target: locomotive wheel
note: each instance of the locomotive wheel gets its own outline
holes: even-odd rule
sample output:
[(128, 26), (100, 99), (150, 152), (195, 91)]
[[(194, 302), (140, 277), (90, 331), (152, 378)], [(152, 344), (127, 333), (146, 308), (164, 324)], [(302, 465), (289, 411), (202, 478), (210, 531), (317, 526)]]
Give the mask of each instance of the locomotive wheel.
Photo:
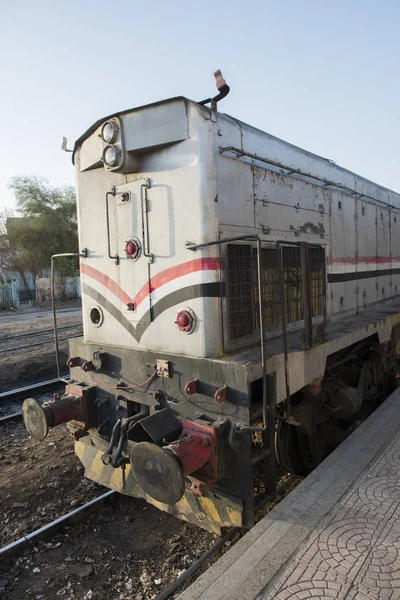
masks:
[(395, 346), (389, 345), (388, 347), (380, 352), (376, 351), (372, 352), (369, 360), (375, 371), (377, 379), (378, 391), (380, 397), (380, 401), (393, 389), (395, 388), (396, 380), (396, 373), (397, 369), (395, 353)]
[[(311, 469), (304, 461), (301, 451), (301, 441), (299, 436), (307, 437), (300, 433), (297, 426), (288, 424), (287, 422), (280, 419), (278, 422), (275, 438), (275, 449), (277, 460), (284, 471), (302, 476), (308, 475)], [(305, 440), (307, 444), (309, 442)]]

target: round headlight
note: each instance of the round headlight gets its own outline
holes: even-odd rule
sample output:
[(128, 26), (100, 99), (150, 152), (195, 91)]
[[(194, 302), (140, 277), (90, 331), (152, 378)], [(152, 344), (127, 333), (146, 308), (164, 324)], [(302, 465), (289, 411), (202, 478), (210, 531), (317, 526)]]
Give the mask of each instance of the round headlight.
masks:
[(114, 123), (109, 121), (103, 125), (101, 132), (102, 139), (107, 143), (110, 144), (115, 140), (117, 133), (117, 129)]
[(118, 161), (118, 155), (115, 146), (109, 145), (104, 148), (103, 155), (103, 160), (106, 166), (111, 167), (117, 166), (116, 165)]

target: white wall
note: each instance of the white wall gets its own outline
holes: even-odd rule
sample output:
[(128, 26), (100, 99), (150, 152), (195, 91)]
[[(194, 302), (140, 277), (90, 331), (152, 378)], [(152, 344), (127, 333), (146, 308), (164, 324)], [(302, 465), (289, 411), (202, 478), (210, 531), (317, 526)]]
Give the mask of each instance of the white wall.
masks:
[[(55, 296), (57, 300), (62, 300), (80, 298), (81, 294), (80, 277), (55, 277)], [(49, 277), (36, 278), (36, 300), (40, 303), (51, 299), (51, 281)]]

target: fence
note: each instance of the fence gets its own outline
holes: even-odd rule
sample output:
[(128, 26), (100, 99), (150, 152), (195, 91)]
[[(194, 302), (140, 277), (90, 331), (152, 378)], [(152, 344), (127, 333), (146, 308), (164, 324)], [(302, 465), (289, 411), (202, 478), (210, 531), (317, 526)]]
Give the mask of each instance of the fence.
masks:
[(0, 283), (0, 308), (10, 309), (11, 307), (18, 308), (20, 304), (20, 299), (14, 283), (10, 282), (11, 283)]

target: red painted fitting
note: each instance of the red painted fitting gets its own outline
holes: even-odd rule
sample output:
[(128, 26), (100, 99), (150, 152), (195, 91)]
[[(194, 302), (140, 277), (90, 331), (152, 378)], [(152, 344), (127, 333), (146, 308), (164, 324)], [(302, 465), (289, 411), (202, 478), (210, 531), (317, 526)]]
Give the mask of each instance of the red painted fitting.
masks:
[(184, 388), (184, 393), (188, 395), (192, 395), (196, 393), (197, 393), (197, 387), (198, 379), (196, 379), (187, 383), (186, 384)]
[(309, 384), (303, 388), (302, 392), (308, 394), (308, 393), (314, 396), (318, 395), (321, 391), (321, 386), (323, 379), (324, 378), (320, 378)]
[(139, 243), (135, 240), (130, 240), (126, 242), (125, 252), (126, 252), (128, 258), (134, 259), (138, 257), (140, 252), (140, 247)]
[(92, 371), (94, 370), (94, 366), (92, 362), (93, 361), (85, 361), (82, 366), (82, 370), (86, 372)]
[(193, 315), (187, 310), (180, 310), (177, 314), (175, 322), (177, 325), (179, 330), (188, 333), (193, 330), (195, 324), (195, 320)]
[(219, 403), (225, 402), (227, 398), (227, 386), (224, 386), (216, 391), (214, 395), (215, 400)]
[(164, 448), (166, 450), (171, 452), (177, 457), (182, 468), (183, 473), (185, 476), (200, 470), (206, 465), (211, 465), (215, 467), (210, 475), (210, 467), (207, 468), (207, 476), (213, 476), (216, 469), (216, 443), (215, 430), (208, 427), (200, 426), (194, 422), (189, 421), (185, 421), (182, 434), (178, 441)]
[(47, 423), (53, 427), (67, 422), (73, 420), (81, 420), (81, 404), (80, 399), (73, 395), (67, 395), (60, 398), (53, 402), (46, 403), (45, 405), (51, 409), (52, 417), (51, 422)]
[(192, 433), (183, 437), (176, 443), (167, 447), (166, 450), (173, 452), (179, 461), (184, 475), (188, 475), (196, 471), (205, 465), (209, 461), (212, 450), (210, 442), (206, 445), (203, 434)]

